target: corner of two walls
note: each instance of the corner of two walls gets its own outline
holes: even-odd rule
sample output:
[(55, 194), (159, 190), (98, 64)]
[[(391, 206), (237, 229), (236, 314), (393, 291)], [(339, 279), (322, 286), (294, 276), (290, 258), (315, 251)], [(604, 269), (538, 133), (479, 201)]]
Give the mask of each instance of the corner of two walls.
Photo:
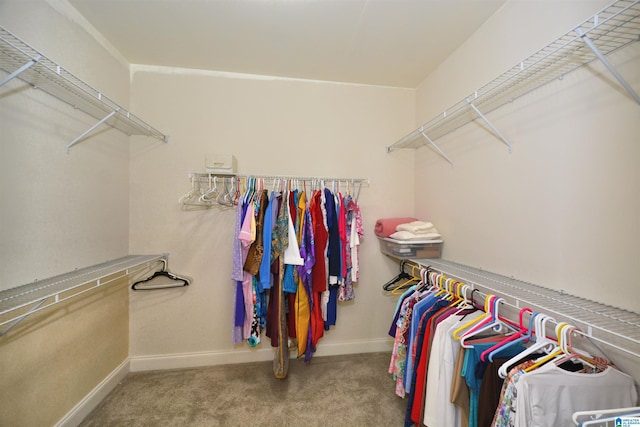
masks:
[[(41, 91), (32, 88), (18, 79), (13, 79), (2, 87), (0, 95), (0, 127), (2, 131), (2, 154), (0, 158), (0, 185), (2, 189), (0, 249), (0, 289), (8, 289), (127, 255), (129, 242), (129, 137), (104, 126), (66, 153), (66, 145), (98, 121)], [(53, 425), (67, 414), (128, 358), (129, 303), (127, 283), (119, 282), (28, 317), (0, 339), (0, 384), (1, 396), (0, 425)], [(77, 24), (43, 1), (0, 1), (0, 24), (45, 55), (122, 105), (127, 106), (129, 98), (129, 67), (114, 59)]]
[[(596, 61), (542, 87), (487, 115), (492, 122), (513, 144), (513, 153), (479, 119), (437, 140), (437, 144), (455, 162), (452, 166), (427, 147), (416, 150), (416, 214), (433, 222), (443, 234), (445, 258), (593, 300), (638, 312), (639, 291), (635, 283), (640, 235), (637, 218), (640, 207), (640, 176), (635, 159), (640, 159), (638, 106), (600, 62)], [(609, 3), (601, 1), (555, 3), (510, 1), (418, 87), (416, 114), (418, 125), (425, 122), (594, 14)], [(640, 46), (635, 42), (609, 58), (636, 91), (640, 91)]]

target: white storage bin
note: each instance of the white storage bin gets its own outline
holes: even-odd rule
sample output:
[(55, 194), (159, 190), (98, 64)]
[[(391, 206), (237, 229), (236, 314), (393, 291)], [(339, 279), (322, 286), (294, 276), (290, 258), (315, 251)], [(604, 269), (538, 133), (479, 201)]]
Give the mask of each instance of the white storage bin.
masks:
[(428, 258), (440, 258), (442, 249), (443, 240), (415, 240), (410, 241), (404, 240), (398, 240), (390, 238), (384, 238), (378, 237), (380, 245), (380, 249), (382, 253), (398, 258), (406, 259), (411, 258), (419, 259)]

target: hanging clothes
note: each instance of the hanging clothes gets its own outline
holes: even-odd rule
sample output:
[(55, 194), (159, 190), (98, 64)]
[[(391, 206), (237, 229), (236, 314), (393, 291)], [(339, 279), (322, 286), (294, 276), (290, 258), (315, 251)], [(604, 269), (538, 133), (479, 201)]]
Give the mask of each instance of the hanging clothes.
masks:
[(314, 237), (314, 252), (316, 256), (316, 261), (312, 269), (312, 287), (314, 303), (312, 307), (311, 322), (311, 350), (314, 352), (319, 339), (324, 335), (324, 314), (327, 308), (323, 309), (324, 301), (324, 294), (327, 290), (327, 270), (326, 251), (328, 239), (328, 231), (326, 225), (326, 215), (324, 214), (323, 193), (317, 190), (313, 193), (310, 205), (310, 211)]
[(296, 334), (298, 349), (298, 357), (305, 355), (307, 347), (307, 341), (310, 336), (310, 322), (312, 299), (312, 290), (310, 284), (311, 276), (311, 269), (315, 261), (315, 257), (313, 245), (313, 232), (310, 217), (306, 209), (306, 194), (302, 191), (297, 198), (296, 232), (300, 250), (300, 256), (303, 260), (303, 264), (296, 267), (296, 280), (297, 290), (294, 301), (296, 325)]
[(359, 262), (358, 258), (359, 240), (363, 235), (360, 211), (356, 201), (348, 194), (344, 196), (327, 188), (314, 189), (310, 197), (298, 188), (284, 192), (287, 184), (270, 192), (261, 188), (262, 183), (251, 180), (244, 195), (236, 197), (237, 206), (232, 278), (234, 282), (234, 316), (232, 340), (234, 345), (245, 340), (251, 348), (260, 345), (262, 332), (269, 338), (271, 346), (275, 348), (274, 373), (277, 378), (287, 377), (289, 345), (297, 345), (297, 355), (309, 363), (325, 330), (337, 324), (338, 302), (355, 299), (354, 285), (357, 281)]
[[(619, 371), (606, 360), (561, 346), (558, 337), (558, 348), (552, 356), (534, 352), (535, 347), (526, 347), (531, 334), (526, 335), (522, 323), (522, 314), (528, 312), (533, 317), (538, 314), (528, 309), (521, 309), (519, 326), (497, 316), (497, 306), (500, 302), (496, 296), (488, 296), (484, 307), (491, 310), (486, 313), (467, 304), (459, 305), (464, 301), (453, 289), (455, 283), (441, 274), (433, 272), (422, 272), (422, 281), (406, 290), (398, 299), (389, 333), (395, 340), (388, 371), (396, 384), (396, 394), (408, 400), (404, 426), (453, 427), (516, 427), (570, 425), (572, 413), (596, 407), (604, 409), (635, 406), (638, 397), (633, 378)], [(498, 371), (514, 360), (520, 361), (512, 367), (503, 381)], [(556, 335), (569, 334), (578, 328), (565, 328), (560, 322), (557, 326)], [(542, 329), (533, 336), (547, 337)], [(499, 329), (493, 329), (497, 324), (505, 325)]]

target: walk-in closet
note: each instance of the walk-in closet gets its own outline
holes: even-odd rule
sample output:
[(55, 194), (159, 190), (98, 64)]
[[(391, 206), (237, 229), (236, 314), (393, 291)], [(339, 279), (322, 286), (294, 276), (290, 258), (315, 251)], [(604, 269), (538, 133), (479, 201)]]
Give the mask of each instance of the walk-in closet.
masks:
[(458, 0), (454, 1), (364, 0), (161, 0), (0, 0), (0, 426), (297, 426), (609, 426), (640, 425), (640, 74), (640, 0)]

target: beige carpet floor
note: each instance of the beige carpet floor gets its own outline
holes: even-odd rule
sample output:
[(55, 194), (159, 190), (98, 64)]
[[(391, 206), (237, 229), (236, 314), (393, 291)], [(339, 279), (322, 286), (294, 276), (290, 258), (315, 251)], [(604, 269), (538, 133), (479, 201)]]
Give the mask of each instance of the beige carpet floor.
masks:
[(308, 365), (300, 359), (291, 360), (288, 377), (284, 379), (275, 379), (271, 362), (229, 365), (188, 369), (130, 373), (82, 423), (82, 427), (111, 426), (308, 426), (402, 426), (407, 402), (394, 394), (394, 382), (387, 372), (390, 358), (390, 353), (367, 353), (352, 355), (317, 357)]

